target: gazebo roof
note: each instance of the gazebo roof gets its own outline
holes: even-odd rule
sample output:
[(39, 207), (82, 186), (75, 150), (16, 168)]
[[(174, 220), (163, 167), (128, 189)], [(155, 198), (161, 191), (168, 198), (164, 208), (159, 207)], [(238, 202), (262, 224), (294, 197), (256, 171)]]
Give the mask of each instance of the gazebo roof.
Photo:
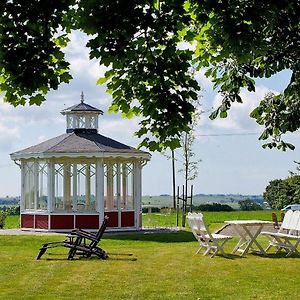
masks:
[(102, 114), (103, 114), (103, 111), (92, 106), (83, 102), (80, 103), (75, 105), (74, 105), (61, 111), (62, 114), (64, 114), (68, 112), (96, 112)]
[(139, 150), (121, 143), (112, 139), (99, 134), (83, 130), (64, 134), (48, 140), (36, 145), (10, 154), (12, 159), (31, 158), (42, 157), (40, 158), (57, 157), (82, 157), (80, 156), (89, 157), (137, 157), (143, 159), (149, 160), (151, 156), (149, 153)]

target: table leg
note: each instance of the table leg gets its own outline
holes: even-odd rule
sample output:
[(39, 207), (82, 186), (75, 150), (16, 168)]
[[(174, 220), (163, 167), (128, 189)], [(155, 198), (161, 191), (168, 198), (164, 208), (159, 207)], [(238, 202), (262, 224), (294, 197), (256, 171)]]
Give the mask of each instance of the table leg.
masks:
[(236, 225), (233, 225), (233, 227), (237, 233), (240, 238), (237, 244), (233, 250), (232, 253), (234, 253), (240, 249), (246, 242), (247, 244), (247, 239), (245, 234), (244, 234), (243, 230), (240, 230), (240, 226)]
[(252, 245), (254, 243), (257, 247), (260, 250), (261, 254), (266, 255), (266, 252), (264, 250), (257, 241), (256, 239), (260, 233), (263, 227), (263, 225), (260, 225), (257, 229), (254, 235), (253, 236), (250, 230), (249, 230), (247, 226), (242, 226), (244, 230), (249, 237), (250, 239), (248, 243), (248, 244), (244, 250), (242, 255), (243, 255), (248, 252), (248, 251)]

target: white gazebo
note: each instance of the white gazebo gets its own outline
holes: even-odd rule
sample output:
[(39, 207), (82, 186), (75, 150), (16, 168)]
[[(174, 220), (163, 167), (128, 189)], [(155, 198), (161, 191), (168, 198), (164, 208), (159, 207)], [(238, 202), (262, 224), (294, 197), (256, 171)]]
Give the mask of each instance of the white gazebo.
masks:
[(98, 118), (102, 111), (85, 103), (82, 94), (80, 103), (64, 110), (60, 113), (66, 116), (67, 129), (66, 133), (31, 147), (11, 154), (11, 159), (21, 166), (21, 228), (25, 230), (68, 231), (77, 228), (93, 230), (98, 229), (105, 215), (109, 216), (108, 227), (113, 230), (139, 230), (141, 226), (141, 174), (142, 168), (151, 158), (151, 154), (136, 149), (104, 136), (98, 133)]

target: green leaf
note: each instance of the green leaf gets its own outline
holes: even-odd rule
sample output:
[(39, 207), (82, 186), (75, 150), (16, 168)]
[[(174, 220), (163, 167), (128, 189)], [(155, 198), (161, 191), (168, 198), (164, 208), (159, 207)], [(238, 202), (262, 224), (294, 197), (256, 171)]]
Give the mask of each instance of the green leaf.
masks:
[(293, 144), (287, 143), (286, 144), (286, 145), (289, 149), (294, 150), (295, 150), (295, 146)]
[(220, 108), (217, 109), (210, 114), (209, 118), (212, 120), (216, 119), (219, 113)]
[(107, 71), (105, 72), (105, 76), (104, 77), (100, 77), (97, 81), (96, 83), (97, 85), (101, 85), (105, 83), (109, 80), (114, 76), (114, 71), (112, 70)]
[(44, 100), (45, 102), (45, 97), (43, 95), (39, 94), (36, 95), (30, 98), (29, 104), (32, 105), (34, 104), (39, 106), (41, 105)]
[(110, 106), (108, 110), (108, 113), (117, 113), (119, 110), (119, 106), (117, 104), (114, 104), (110, 105)]
[(221, 111), (220, 114), (221, 119), (222, 118), (226, 118), (227, 116), (227, 112), (225, 111)]
[(153, 0), (153, 5), (156, 10), (159, 10), (160, 4), (160, 0)]
[(105, 83), (110, 79), (105, 77), (101, 77), (97, 80), (96, 84), (99, 85), (101, 85)]

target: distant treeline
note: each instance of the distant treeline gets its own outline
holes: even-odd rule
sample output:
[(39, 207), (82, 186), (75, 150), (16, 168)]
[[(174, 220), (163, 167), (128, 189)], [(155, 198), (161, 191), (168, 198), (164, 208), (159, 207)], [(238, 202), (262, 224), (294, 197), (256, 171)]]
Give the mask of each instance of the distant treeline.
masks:
[[(192, 211), (197, 212), (219, 212), (223, 211), (226, 212), (235, 211), (235, 209), (231, 206), (226, 204), (222, 204), (214, 202), (215, 203), (209, 204), (192, 205)], [(261, 205), (256, 202), (249, 199), (247, 199), (239, 201), (240, 210), (243, 211), (249, 211), (262, 210), (263, 208)], [(157, 207), (153, 206), (149, 207), (145, 206), (142, 210), (143, 213), (151, 212), (152, 213), (158, 213), (171, 208), (165, 207)], [(173, 208), (171, 210), (175, 211)]]
[(203, 204), (196, 206), (193, 205), (193, 211), (234, 211), (234, 209), (230, 206), (226, 204), (214, 203), (210, 204)]
[(19, 198), (0, 198), (0, 205), (15, 205), (19, 204)]

